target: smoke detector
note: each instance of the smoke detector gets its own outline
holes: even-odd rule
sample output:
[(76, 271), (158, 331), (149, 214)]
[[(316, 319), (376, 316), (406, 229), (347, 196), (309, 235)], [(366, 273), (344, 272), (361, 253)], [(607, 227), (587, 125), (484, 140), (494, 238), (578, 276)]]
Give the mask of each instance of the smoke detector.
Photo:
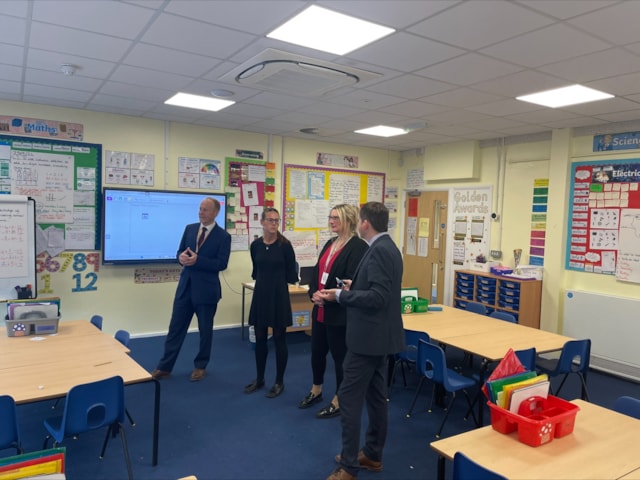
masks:
[(77, 66), (70, 64), (62, 64), (60, 68), (60, 71), (66, 76), (70, 76), (74, 75), (78, 68)]
[(337, 89), (363, 83), (382, 76), (380, 74), (337, 64), (273, 49), (268, 49), (250, 59), (221, 77), (222, 81), (238, 83), (245, 86), (305, 96), (320, 96)]

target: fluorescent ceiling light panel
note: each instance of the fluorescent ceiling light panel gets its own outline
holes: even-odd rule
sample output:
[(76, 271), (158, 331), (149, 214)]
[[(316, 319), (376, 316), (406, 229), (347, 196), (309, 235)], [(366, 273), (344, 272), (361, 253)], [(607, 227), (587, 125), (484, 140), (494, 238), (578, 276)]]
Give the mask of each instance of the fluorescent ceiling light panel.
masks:
[(267, 37), (310, 48), (339, 55), (343, 55), (390, 34), (396, 30), (312, 5), (295, 17), (267, 35)]
[(234, 101), (224, 100), (218, 98), (214, 98), (183, 93), (178, 93), (164, 102), (166, 104), (190, 108), (211, 111), (217, 112), (235, 103)]
[(556, 108), (566, 106), (590, 102), (615, 97), (613, 95), (586, 87), (579, 85), (573, 85), (557, 89), (550, 90), (524, 96), (516, 97), (517, 100), (528, 102), (552, 108)]
[(390, 137), (394, 136), (401, 135), (408, 133), (406, 129), (405, 129), (380, 125), (378, 126), (372, 127), (355, 131), (357, 133), (377, 136), (384, 137)]

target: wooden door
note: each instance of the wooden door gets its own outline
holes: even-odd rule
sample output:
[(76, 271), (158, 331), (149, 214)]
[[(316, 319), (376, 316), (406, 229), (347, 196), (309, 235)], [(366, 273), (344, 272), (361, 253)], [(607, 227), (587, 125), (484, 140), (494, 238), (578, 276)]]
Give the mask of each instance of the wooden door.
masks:
[(425, 191), (418, 194), (408, 194), (405, 208), (403, 258), (404, 267), (403, 280), (403, 287), (417, 287), (420, 297), (428, 299), (430, 303), (444, 303), (447, 213), (448, 191)]

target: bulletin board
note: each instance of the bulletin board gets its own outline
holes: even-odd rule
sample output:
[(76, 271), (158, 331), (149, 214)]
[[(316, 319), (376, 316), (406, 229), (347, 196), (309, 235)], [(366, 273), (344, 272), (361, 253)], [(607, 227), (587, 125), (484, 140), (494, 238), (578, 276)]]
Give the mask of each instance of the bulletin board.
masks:
[(640, 159), (576, 162), (572, 164), (568, 228), (569, 233), (566, 249), (566, 269), (601, 274), (616, 275), (617, 280), (640, 283)]
[(18, 299), (18, 289), (23, 288), (29, 291), (28, 299), (34, 296), (37, 290), (36, 281), (35, 215), (35, 201), (25, 196), (11, 195), (0, 195), (0, 301)]
[(283, 190), (283, 232), (293, 244), (299, 266), (314, 266), (317, 260), (318, 247), (324, 245), (331, 235), (327, 218), (333, 206), (343, 203), (359, 206), (370, 201), (384, 202), (384, 194), (386, 177), (384, 173), (346, 170), (285, 164), (284, 168), (285, 186)]
[(232, 251), (248, 250), (250, 243), (263, 234), (260, 220), (263, 209), (274, 205), (274, 196), (275, 186), (274, 173), (275, 165), (262, 160), (226, 157), (226, 173), (227, 183), (225, 190), (227, 197), (227, 230), (232, 236)]
[(97, 144), (3, 135), (0, 135), (0, 193), (29, 196), (35, 200), (36, 208), (35, 219), (46, 246), (57, 253), (64, 250), (98, 250), (100, 246), (100, 201), (102, 166), (102, 146)]

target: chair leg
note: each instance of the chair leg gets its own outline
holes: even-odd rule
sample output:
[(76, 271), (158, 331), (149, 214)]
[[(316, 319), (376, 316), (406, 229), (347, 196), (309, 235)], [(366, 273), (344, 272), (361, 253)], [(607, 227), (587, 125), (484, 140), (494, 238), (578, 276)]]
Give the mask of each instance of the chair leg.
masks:
[(559, 394), (568, 377), (569, 373), (565, 374), (558, 388), (555, 393), (555, 396), (559, 396)]
[(115, 427), (119, 429), (123, 447), (127, 468), (129, 480), (133, 480), (133, 476), (131, 463), (126, 438), (125, 432), (121, 425)]
[(59, 398), (55, 400), (52, 406), (52, 409), (56, 409), (58, 404), (59, 404), (60, 399)]
[(414, 395), (410, 408), (406, 415), (406, 418), (410, 418), (415, 404), (423, 384), (425, 378), (423, 375), (420, 380), (415, 394)]
[(451, 407), (456, 397), (456, 396), (455, 392), (451, 392), (451, 398), (445, 410), (445, 414), (442, 420), (438, 430), (436, 434), (436, 438), (440, 438), (440, 436), (451, 409)]
[(584, 400), (589, 401), (589, 397), (586, 382), (586, 376), (584, 375), (580, 372), (578, 372), (578, 374), (581, 380), (582, 387), (581, 398)]
[(136, 425), (135, 422), (127, 409), (125, 409), (125, 412), (131, 426), (134, 427)]
[(482, 391), (478, 391), (478, 392), (474, 397), (473, 403), (471, 400), (467, 391), (463, 389), (463, 392), (466, 398), (469, 407), (469, 411), (465, 416), (464, 418), (465, 422), (468, 418), (468, 416), (469, 412), (470, 412), (477, 427), (481, 426), (478, 419), (475, 414), (474, 409), (475, 404), (478, 400), (480, 398), (481, 392)]
[(116, 433), (115, 428), (118, 428), (114, 426), (117, 424), (113, 424), (108, 427), (103, 444), (103, 445), (99, 458), (103, 460), (109, 438), (110, 434), (113, 432), (114, 437)]
[(44, 441), (43, 445), (42, 450), (46, 450), (47, 449), (48, 441), (52, 438), (51, 435), (47, 435), (44, 440)]

